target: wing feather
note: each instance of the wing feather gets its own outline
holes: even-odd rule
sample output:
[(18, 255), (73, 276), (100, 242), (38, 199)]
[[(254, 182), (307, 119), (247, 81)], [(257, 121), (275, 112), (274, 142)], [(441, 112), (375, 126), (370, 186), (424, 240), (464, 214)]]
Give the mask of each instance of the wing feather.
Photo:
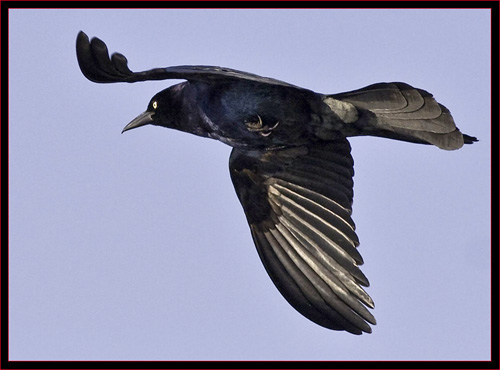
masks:
[[(359, 316), (374, 324), (374, 318), (365, 307), (360, 302), (355, 295), (350, 294), (347, 284), (353, 280), (349, 277), (345, 277), (343, 281), (337, 278), (342, 274), (334, 274), (330, 269), (328, 264), (325, 264), (318, 260), (314, 254), (310, 252), (306, 246), (299, 242), (284, 224), (281, 223), (276, 225), (276, 229), (297, 254), (310, 268), (314, 274), (310, 273), (313, 279), (319, 279), (318, 284), (326, 283), (329, 288), (333, 291), (335, 297), (338, 297), (343, 302), (353, 309), (346, 313), (350, 317), (354, 318), (353, 323), (359, 324)], [(324, 289), (326, 293), (324, 294), (325, 298), (330, 296), (328, 289)], [(352, 290), (359, 295), (357, 288)], [(343, 306), (342, 311), (345, 310)]]
[(175, 66), (163, 68), (155, 68), (147, 71), (135, 72), (131, 71), (128, 67), (126, 57), (119, 53), (114, 53), (110, 58), (106, 44), (101, 40), (95, 37), (90, 40), (84, 32), (80, 31), (77, 36), (76, 47), (77, 57), (80, 68), (85, 77), (94, 82), (101, 83), (130, 82), (129, 83), (152, 80), (181, 79), (208, 82), (212, 80), (220, 81), (223, 80), (243, 80), (298, 89), (304, 91), (308, 90), (282, 81), (228, 68), (213, 66)]
[(359, 285), (359, 277), (348, 271), (318, 245), (310, 239), (300, 230), (287, 220), (283, 219), (281, 223), (296, 239), (302, 245), (309, 250), (321, 264), (328, 267), (331, 272), (341, 281), (343, 285), (368, 306), (372, 308), (374, 307), (372, 299)]
[(272, 280), (289, 303), (305, 316), (318, 324), (334, 330), (344, 330), (354, 333), (371, 332), (370, 324), (377, 323), (367, 308), (374, 308), (373, 301), (362, 287), (370, 284), (359, 268), (363, 260), (357, 249), (359, 242), (351, 216), (353, 163), (348, 142), (345, 138), (330, 142), (318, 142), (309, 147), (304, 147), (262, 152), (245, 152), (233, 149), (230, 161), (231, 176), (237, 193), (245, 211), (259, 255)]
[[(336, 228), (343, 238), (356, 246), (359, 245), (359, 241), (355, 233), (353, 224), (345, 219), (346, 213), (343, 217), (337, 213), (338, 209), (342, 213), (340, 206), (336, 203), (332, 201), (326, 206), (320, 203), (321, 196), (315, 197), (306, 195), (298, 189), (298, 187), (291, 184), (286, 184), (292, 186), (286, 186), (278, 182), (272, 186), (278, 190), (280, 194), (284, 194), (286, 197), (306, 210), (310, 210), (311, 213), (320, 219)], [(327, 207), (331, 207), (336, 211), (333, 211)]]
[[(272, 201), (279, 205), (283, 213), (291, 220), (295, 220), (309, 229), (314, 230), (314, 234), (325, 235), (329, 235), (328, 241), (332, 241), (335, 246), (334, 248), (339, 250), (342, 254), (346, 253), (357, 263), (361, 265), (363, 261), (359, 253), (356, 248), (356, 244), (340, 229), (336, 227), (334, 223), (330, 223), (327, 219), (321, 217), (318, 213), (314, 212), (317, 208), (313, 206), (309, 207), (299, 204), (291, 198), (280, 193), (277, 197), (274, 192), (270, 197)], [(309, 202), (308, 206), (312, 206)]]

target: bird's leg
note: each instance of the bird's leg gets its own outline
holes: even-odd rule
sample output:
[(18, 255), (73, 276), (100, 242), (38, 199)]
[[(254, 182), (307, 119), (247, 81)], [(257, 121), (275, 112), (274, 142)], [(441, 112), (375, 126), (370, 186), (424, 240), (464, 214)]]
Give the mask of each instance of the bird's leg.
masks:
[(259, 131), (263, 130), (263, 123), (261, 118), (258, 114), (257, 116), (258, 120), (257, 122), (245, 122), (245, 124), (247, 127), (249, 131)]
[(246, 125), (248, 130), (252, 132), (257, 132), (263, 136), (269, 136), (274, 129), (278, 126), (279, 122), (279, 121), (274, 124), (274, 125), (270, 127), (267, 125), (263, 125), (263, 121), (259, 115), (257, 115), (258, 121), (256, 122), (245, 122), (245, 126)]
[(278, 126), (279, 122), (278, 120), (272, 127), (264, 126), (262, 130), (258, 132), (263, 136), (266, 137), (270, 135), (273, 130)]

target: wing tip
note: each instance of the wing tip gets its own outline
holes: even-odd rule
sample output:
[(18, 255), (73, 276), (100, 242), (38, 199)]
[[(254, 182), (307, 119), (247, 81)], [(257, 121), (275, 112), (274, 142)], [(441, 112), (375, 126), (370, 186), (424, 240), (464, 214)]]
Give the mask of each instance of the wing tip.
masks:
[(78, 64), (83, 75), (89, 80), (93, 82), (100, 83), (127, 82), (134, 82), (134, 74), (127, 66), (127, 60), (121, 53), (114, 53), (110, 59), (107, 46), (104, 41), (96, 37), (89, 39), (88, 35), (83, 31), (79, 31), (77, 35), (76, 44), (76, 51)]

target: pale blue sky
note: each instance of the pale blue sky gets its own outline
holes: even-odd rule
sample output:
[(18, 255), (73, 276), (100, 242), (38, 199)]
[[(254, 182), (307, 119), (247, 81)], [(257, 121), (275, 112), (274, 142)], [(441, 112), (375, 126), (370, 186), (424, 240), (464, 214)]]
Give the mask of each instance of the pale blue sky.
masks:
[[(9, 268), (9, 347), (11, 360), (488, 360), (490, 355), (490, 13), (485, 10), (9, 10)], [(353, 211), (365, 264), (362, 269), (370, 281), (377, 322), (371, 335), (356, 336), (319, 327), (297, 313), (279, 294), (261, 264), (227, 170), (230, 148), (222, 143), (156, 127), (145, 127), (120, 135), (122, 128), (146, 107), (153, 94), (178, 81), (99, 85), (84, 79), (77, 66), (74, 43), (79, 30), (103, 39), (112, 51), (124, 53), (132, 70), (187, 64), (219, 65), (271, 77), (324, 93), (342, 92), (385, 81), (402, 81), (427, 90), (450, 109), (459, 128), (481, 141), (455, 152), (377, 138), (351, 138), (356, 175)]]

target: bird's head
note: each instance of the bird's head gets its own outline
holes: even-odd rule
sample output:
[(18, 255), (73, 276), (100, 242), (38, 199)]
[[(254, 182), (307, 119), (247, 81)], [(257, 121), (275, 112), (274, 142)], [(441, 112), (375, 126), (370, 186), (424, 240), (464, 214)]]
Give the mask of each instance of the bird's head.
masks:
[(160, 126), (171, 128), (176, 128), (178, 107), (176, 89), (171, 87), (158, 93), (151, 99), (145, 112), (142, 113), (125, 126), (121, 133), (129, 130), (150, 124)]

